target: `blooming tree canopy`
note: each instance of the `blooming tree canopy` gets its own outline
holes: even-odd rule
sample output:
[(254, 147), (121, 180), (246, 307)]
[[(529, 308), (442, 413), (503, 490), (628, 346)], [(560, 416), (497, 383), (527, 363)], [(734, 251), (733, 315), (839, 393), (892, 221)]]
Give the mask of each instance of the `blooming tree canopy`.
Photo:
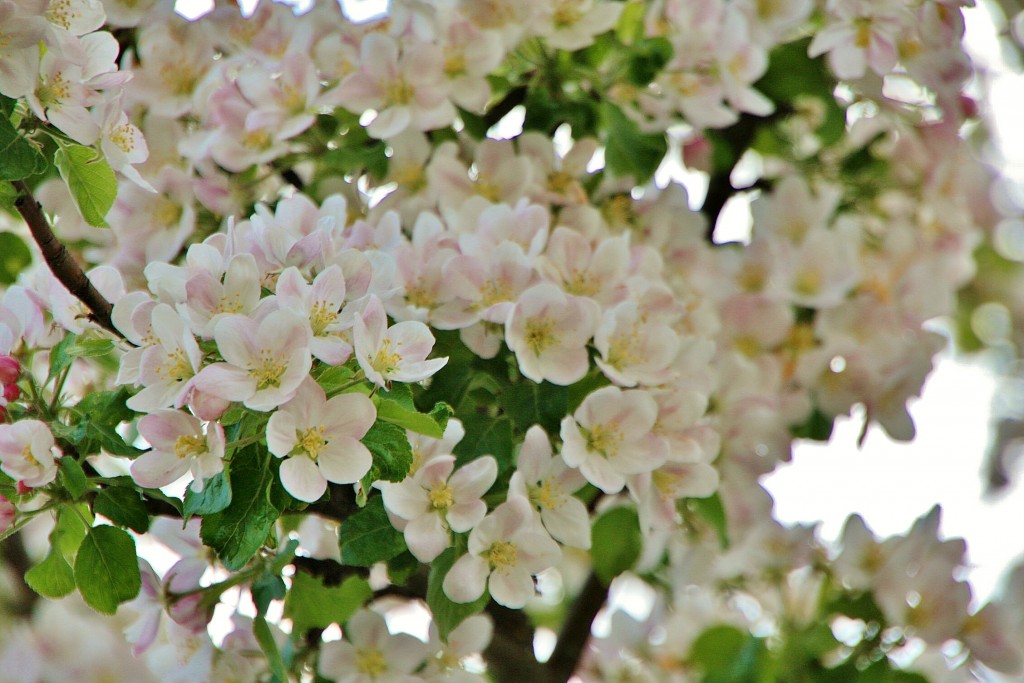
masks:
[[(789, 458), (795, 439), (829, 440), (834, 419), (856, 409), (898, 441), (915, 436), (908, 410), (946, 342), (933, 321), (954, 320), (963, 347), (979, 342), (967, 323), (1018, 271), (995, 237), (1000, 215), (989, 191), (994, 179), (966, 139), (985, 125), (965, 89), (973, 68), (962, 46), (964, 1), (942, 0), (393, 0), (379, 17), (355, 22), (332, 0), (304, 9), (264, 1), (245, 12), (229, 1), (190, 21), (161, 0), (0, 0), (0, 540), (10, 581), (0, 584), (0, 681), (417, 681), (956, 682), (1024, 672), (1024, 570), (998, 602), (977, 604), (965, 579), (965, 543), (940, 537), (937, 508), (902, 535), (881, 540), (855, 515), (832, 546), (809, 527), (779, 524), (760, 479)], [(730, 242), (727, 206), (750, 209), (750, 234)]]

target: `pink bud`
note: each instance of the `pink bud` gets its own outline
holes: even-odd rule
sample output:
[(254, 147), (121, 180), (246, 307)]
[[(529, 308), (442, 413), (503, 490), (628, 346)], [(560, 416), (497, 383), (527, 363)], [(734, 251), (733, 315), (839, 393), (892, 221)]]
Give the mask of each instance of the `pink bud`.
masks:
[(20, 388), (15, 384), (5, 384), (3, 387), (3, 398), (9, 403), (18, 399), (21, 393)]
[(21, 373), (21, 366), (18, 360), (8, 355), (0, 355), (0, 383), (5, 384), (12, 384), (17, 381)]
[(33, 487), (29, 486), (22, 481), (17, 481), (17, 492), (19, 495), (23, 495), (27, 494), (33, 490)]
[(15, 517), (16, 510), (14, 506), (7, 498), (0, 494), (0, 532), (4, 531), (10, 527)]

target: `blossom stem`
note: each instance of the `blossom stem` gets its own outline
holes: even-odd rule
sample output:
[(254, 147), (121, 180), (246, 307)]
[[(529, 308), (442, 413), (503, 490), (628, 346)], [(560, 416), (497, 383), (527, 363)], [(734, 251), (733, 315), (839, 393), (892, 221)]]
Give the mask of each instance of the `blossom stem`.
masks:
[(64, 286), (90, 310), (90, 318), (98, 324), (118, 337), (124, 337), (114, 326), (111, 319), (112, 305), (96, 289), (67, 249), (54, 234), (49, 222), (27, 184), (22, 179), (12, 183), (19, 196), (15, 201), (16, 208), (26, 222), (52, 273)]

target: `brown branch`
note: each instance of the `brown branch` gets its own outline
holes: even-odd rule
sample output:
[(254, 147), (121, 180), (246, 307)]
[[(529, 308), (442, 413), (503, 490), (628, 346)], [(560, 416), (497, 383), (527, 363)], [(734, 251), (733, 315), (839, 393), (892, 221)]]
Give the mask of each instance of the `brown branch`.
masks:
[(552, 679), (556, 681), (568, 681), (578, 666), (585, 647), (590, 637), (593, 620), (604, 605), (608, 596), (608, 587), (603, 584), (595, 573), (591, 572), (586, 582), (574, 601), (560, 632), (555, 649), (546, 665)]
[(54, 234), (46, 217), (27, 184), (21, 179), (12, 182), (19, 195), (15, 202), (15, 206), (26, 222), (52, 273), (64, 286), (90, 310), (90, 319), (119, 337), (124, 337), (114, 326), (111, 320), (112, 305), (95, 288), (67, 249)]
[(489, 671), (498, 683), (517, 683), (528, 680), (532, 683), (555, 683), (545, 666), (536, 660), (533, 647), (534, 629), (524, 611), (506, 608), (491, 601), (486, 608), (494, 623), (494, 634), (491, 641), (483, 653)]
[(304, 512), (314, 513), (339, 522), (343, 522), (349, 517), (359, 511), (359, 507), (356, 501), (355, 494), (352, 485), (329, 484), (330, 496), (328, 500), (312, 504), (306, 507)]
[(31, 568), (32, 563), (27, 554), (23, 542), (22, 533), (16, 533), (0, 542), (0, 560), (11, 569), (14, 577), (13, 587), (13, 594), (8, 606), (11, 612), (20, 617), (27, 617), (40, 596), (28, 586), (24, 579), (25, 574)]

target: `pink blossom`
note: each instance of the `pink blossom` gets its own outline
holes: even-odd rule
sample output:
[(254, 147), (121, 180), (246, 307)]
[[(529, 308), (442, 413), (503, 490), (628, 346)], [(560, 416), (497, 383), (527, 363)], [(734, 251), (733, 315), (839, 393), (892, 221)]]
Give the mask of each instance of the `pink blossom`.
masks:
[(175, 410), (161, 410), (142, 417), (138, 423), (139, 432), (152, 446), (151, 450), (141, 455), (132, 463), (131, 472), (133, 479), (141, 486), (148, 488), (158, 488), (171, 484), (190, 470), (194, 478), (191, 488), (199, 493), (204, 487), (204, 480), (222, 471), (225, 448), (225, 438), (223, 430), (219, 423), (211, 422), (204, 433), (201, 421), (183, 412)]
[(361, 316), (356, 316), (354, 330), (355, 353), (361, 368), (369, 380), (382, 387), (392, 380), (402, 382), (418, 382), (431, 376), (447, 364), (447, 358), (425, 360), (434, 345), (434, 339), (426, 325), (417, 321), (404, 321), (388, 327), (383, 305), (376, 296), (372, 296)]
[(241, 401), (251, 410), (268, 411), (291, 399), (310, 370), (312, 362), (309, 351), (309, 331), (306, 323), (293, 312), (278, 309), (259, 322), (241, 315), (227, 315), (217, 323), (214, 334), (218, 349), (225, 361), (205, 367), (195, 378), (195, 385), (199, 390), (226, 401)]
[(416, 683), (422, 679), (411, 674), (423, 664), (428, 654), (425, 644), (413, 636), (403, 633), (390, 633), (384, 618), (375, 612), (365, 609), (358, 612), (346, 623), (345, 634), (347, 640), (333, 641), (322, 644), (317, 670), (320, 675), (340, 683)]
[(558, 545), (541, 529), (532, 524), (533, 512), (527, 500), (519, 496), (512, 496), (478, 524), (470, 534), (467, 553), (458, 559), (444, 578), (443, 589), (446, 595), (455, 602), (464, 603), (476, 600), (487, 590), (496, 602), (512, 609), (522, 608), (535, 593), (532, 576), (554, 565), (562, 555)]
[(46, 485), (56, 479), (58, 466), (56, 462), (62, 455), (56, 447), (53, 435), (46, 423), (33, 419), (17, 421), (12, 424), (0, 424), (0, 469), (21, 485), (34, 488)]
[(272, 414), (267, 425), (267, 445), (271, 453), (280, 458), (288, 458), (281, 464), (280, 475), (282, 483), (288, 492), (298, 499), (307, 502), (317, 501), (326, 490), (328, 481), (340, 484), (350, 484), (359, 481), (369, 470), (372, 464), (372, 455), (360, 441), (376, 420), (376, 410), (369, 398), (359, 393), (342, 394), (328, 400), (324, 391), (315, 381), (307, 377), (300, 386), (294, 397)]
[(464, 533), (473, 528), (486, 515), (487, 507), (481, 498), (495, 482), (498, 470), (496, 460), (490, 456), (483, 456), (463, 466), (453, 473), (456, 458), (451, 455), (438, 455), (418, 468), (415, 472), (400, 483), (377, 482), (376, 487), (381, 490), (385, 506), (388, 511), (406, 521), (404, 532), (409, 549), (421, 562), (430, 562), (451, 544), (451, 532)]

